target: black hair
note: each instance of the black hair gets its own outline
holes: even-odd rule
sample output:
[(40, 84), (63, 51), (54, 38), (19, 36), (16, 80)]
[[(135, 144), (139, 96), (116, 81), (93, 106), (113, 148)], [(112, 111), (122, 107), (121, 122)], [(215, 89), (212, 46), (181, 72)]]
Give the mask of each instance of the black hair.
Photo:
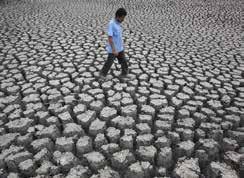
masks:
[(120, 8), (116, 11), (115, 16), (118, 17), (126, 16), (127, 14), (126, 10), (124, 8)]

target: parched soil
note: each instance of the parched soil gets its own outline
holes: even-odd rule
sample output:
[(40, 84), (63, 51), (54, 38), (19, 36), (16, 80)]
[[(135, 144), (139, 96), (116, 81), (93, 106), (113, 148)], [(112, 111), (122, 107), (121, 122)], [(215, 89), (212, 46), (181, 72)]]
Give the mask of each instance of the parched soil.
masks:
[[(39, 178), (147, 178), (171, 177), (176, 178), (217, 178), (221, 177), (236, 178), (244, 174), (244, 74), (243, 15), (244, 4), (242, 0), (38, 0), (0, 0), (0, 178), (34, 177)], [(129, 12), (122, 24), (125, 52), (129, 66), (129, 79), (120, 78), (120, 66), (117, 59), (109, 72), (108, 80), (101, 80), (99, 73), (107, 57), (105, 47), (107, 40), (107, 26), (118, 7), (123, 7)]]

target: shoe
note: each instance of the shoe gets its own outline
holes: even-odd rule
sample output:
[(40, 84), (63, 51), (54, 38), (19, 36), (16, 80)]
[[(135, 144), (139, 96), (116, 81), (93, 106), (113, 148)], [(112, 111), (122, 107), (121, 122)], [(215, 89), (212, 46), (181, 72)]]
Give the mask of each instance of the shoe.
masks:
[(110, 76), (105, 76), (102, 74), (100, 74), (100, 80), (105, 81), (111, 80), (113, 78)]
[(120, 77), (121, 79), (130, 80), (134, 78), (130, 75), (128, 74), (121, 74)]
[(101, 80), (106, 80), (106, 76), (100, 75), (99, 78)]

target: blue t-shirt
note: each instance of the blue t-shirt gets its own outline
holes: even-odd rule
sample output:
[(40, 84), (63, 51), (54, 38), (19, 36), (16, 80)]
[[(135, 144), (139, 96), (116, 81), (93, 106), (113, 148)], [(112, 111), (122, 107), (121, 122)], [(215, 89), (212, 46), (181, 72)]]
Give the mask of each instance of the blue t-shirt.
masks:
[[(108, 28), (108, 36), (111, 36), (113, 40), (114, 46), (115, 46), (116, 52), (120, 52), (124, 50), (122, 36), (122, 29), (121, 25), (116, 19), (112, 19), (109, 23)], [(110, 44), (108, 43), (107, 42), (106, 49), (108, 53), (112, 53), (112, 48)]]

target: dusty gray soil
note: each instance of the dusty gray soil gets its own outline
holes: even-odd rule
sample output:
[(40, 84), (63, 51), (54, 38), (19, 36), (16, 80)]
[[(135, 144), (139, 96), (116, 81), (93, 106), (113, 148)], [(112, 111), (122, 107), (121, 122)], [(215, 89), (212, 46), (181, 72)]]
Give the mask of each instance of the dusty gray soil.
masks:
[[(240, 177), (244, 172), (244, 51), (242, 44), (241, 33), (243, 26), (241, 10), (244, 8), (242, 0), (74, 0), (0, 0), (0, 7), (0, 177), (7, 178), (23, 177), (88, 178), (154, 178), (158, 177), (195, 178)], [(107, 38), (106, 31), (108, 22), (114, 15), (117, 8), (122, 6), (126, 8), (128, 15), (123, 23), (125, 48), (130, 70), (130, 80), (120, 79), (120, 66), (116, 60), (109, 74), (112, 79), (108, 81), (99, 80), (99, 72), (107, 57), (105, 46)]]

